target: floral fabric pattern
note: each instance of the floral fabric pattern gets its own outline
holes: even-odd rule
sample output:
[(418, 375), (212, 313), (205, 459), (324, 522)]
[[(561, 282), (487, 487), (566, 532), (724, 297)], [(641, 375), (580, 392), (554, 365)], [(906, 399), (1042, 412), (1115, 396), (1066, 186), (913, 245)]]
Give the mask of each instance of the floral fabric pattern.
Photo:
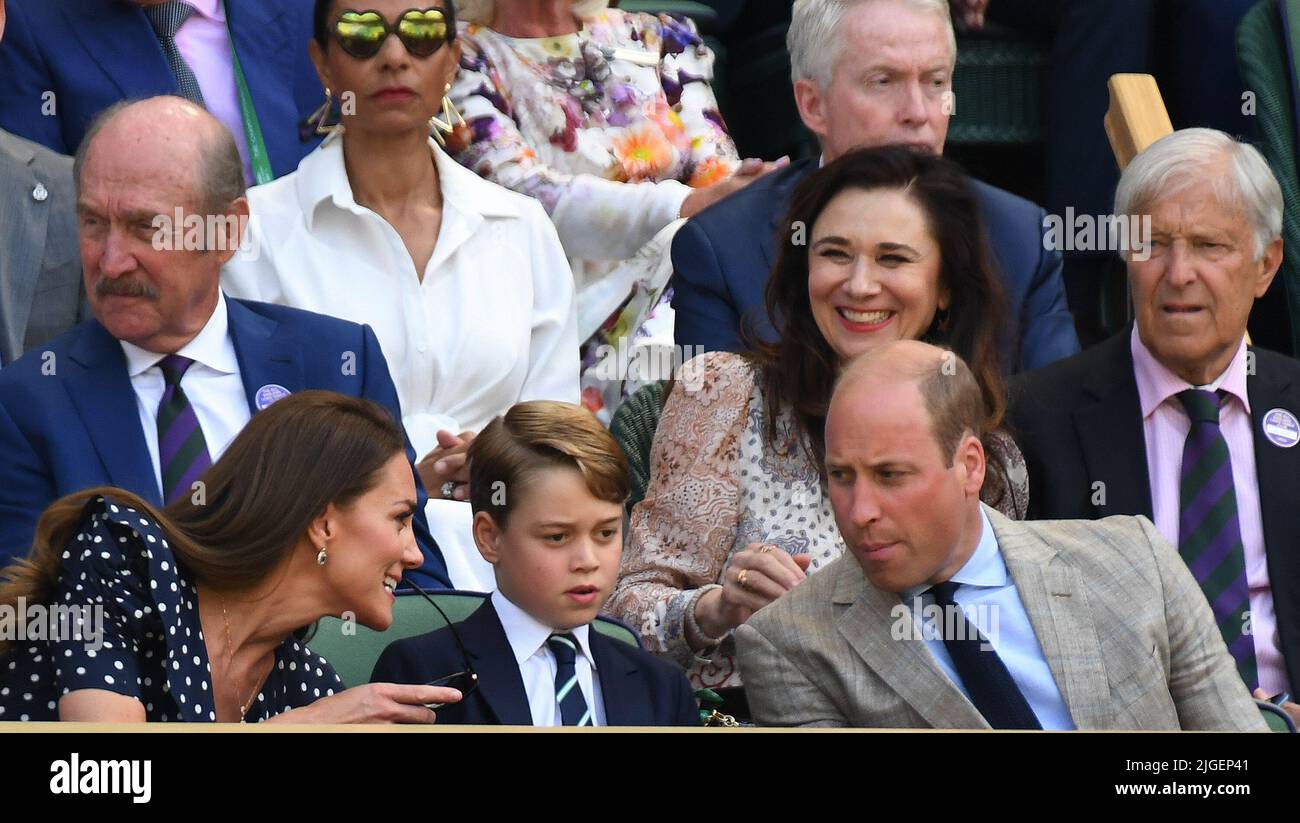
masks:
[[(580, 32), (548, 38), (512, 38), (476, 24), (462, 24), (460, 72), (449, 94), (467, 122), (448, 137), (447, 149), (459, 162), (496, 183), (539, 200), (553, 220), (573, 271), (584, 369), (592, 369), (602, 346), (616, 348), (621, 340), (660, 344), (664, 335), (653, 327), (673, 328), (663, 263), (671, 237), (663, 234), (675, 221), (692, 187), (706, 186), (727, 178), (740, 164), (709, 84), (713, 74), (713, 57), (690, 20), (607, 9), (585, 20)], [(625, 384), (588, 375), (583, 378), (584, 403), (605, 421), (627, 392)]]
[[(644, 198), (599, 183), (658, 183), (672, 180), (694, 186), (716, 182), (732, 172), (739, 161), (709, 85), (714, 60), (690, 20), (609, 9), (590, 19), (579, 33), (547, 38), (512, 38), (473, 23), (462, 26), (461, 70), (450, 94), (468, 123), (451, 135), (447, 147), (460, 162), (493, 181), (539, 199), (553, 218), (564, 199), (580, 199), (610, 222), (601, 228), (616, 229), (617, 213)], [(673, 218), (675, 213), (626, 241), (609, 236), (610, 245), (626, 242), (628, 248), (576, 256), (616, 261), (628, 257)], [(674, 186), (668, 190), (679, 206), (686, 192)], [(635, 226), (638, 214), (624, 215)]]

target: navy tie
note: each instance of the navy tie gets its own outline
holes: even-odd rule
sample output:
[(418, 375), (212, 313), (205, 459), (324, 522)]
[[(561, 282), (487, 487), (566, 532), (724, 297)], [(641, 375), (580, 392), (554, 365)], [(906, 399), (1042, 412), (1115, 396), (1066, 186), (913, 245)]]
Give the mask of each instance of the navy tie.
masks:
[(933, 585), (929, 590), (947, 614), (952, 614), (965, 623), (963, 631), (948, 632), (950, 622), (944, 620), (944, 642), (955, 669), (972, 702), (993, 729), (1041, 729), (1041, 725), (997, 653), (979, 629), (969, 621), (954, 601), (954, 594), (960, 584), (950, 581)]
[(575, 665), (578, 643), (572, 634), (552, 634), (546, 642), (557, 660), (557, 669), (555, 682), (556, 698), (561, 710), (563, 726), (591, 726), (591, 714), (579, 685)]

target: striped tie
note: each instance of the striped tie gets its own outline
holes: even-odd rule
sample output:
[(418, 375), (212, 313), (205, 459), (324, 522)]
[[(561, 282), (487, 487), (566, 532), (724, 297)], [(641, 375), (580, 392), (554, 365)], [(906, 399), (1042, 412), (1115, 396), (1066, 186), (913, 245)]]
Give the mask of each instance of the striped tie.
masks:
[(189, 493), (193, 483), (210, 467), (211, 463), (203, 433), (194, 410), (179, 383), (194, 360), (172, 353), (158, 363), (165, 379), (165, 389), (158, 408), (157, 418), (159, 457), (164, 502), (170, 503), (175, 499)]
[(1184, 447), (1180, 481), (1179, 551), (1205, 594), (1227, 646), (1245, 683), (1252, 689), (1258, 685), (1253, 640), (1244, 630), (1249, 611), (1249, 594), (1229, 449), (1219, 426), (1219, 412), (1224, 393), (1190, 389), (1177, 394), (1192, 423)]
[(172, 0), (159, 4), (147, 6), (143, 9), (159, 40), (166, 58), (176, 78), (180, 95), (201, 106), (206, 106), (200, 86), (192, 70), (175, 44), (175, 35), (195, 9), (187, 3)]
[(591, 726), (591, 713), (579, 686), (575, 665), (578, 644), (572, 634), (553, 634), (547, 639), (547, 644), (557, 660), (557, 670), (555, 682), (556, 700), (560, 707), (564, 726)]

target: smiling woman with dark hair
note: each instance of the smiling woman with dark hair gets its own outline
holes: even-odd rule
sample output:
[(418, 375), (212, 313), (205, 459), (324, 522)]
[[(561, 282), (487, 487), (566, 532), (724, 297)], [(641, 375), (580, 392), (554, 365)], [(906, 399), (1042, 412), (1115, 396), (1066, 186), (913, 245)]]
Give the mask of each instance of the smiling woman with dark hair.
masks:
[(463, 454), (479, 429), (519, 400), (579, 401), (578, 362), (573, 276), (551, 222), (538, 202), (484, 180), (451, 159), (435, 141), (459, 121), (446, 96), (456, 72), (461, 45), (450, 0), (434, 0), (416, 9), (409, 0), (317, 0), (310, 54), (327, 93), (319, 128), (334, 132), (288, 176), (249, 191), (253, 254), (239, 254), (223, 268), (223, 286), (234, 296), (293, 306), (372, 326), (390, 365), (408, 434), (420, 460), (417, 468), (431, 498), (427, 512), (431, 531), (443, 551), (453, 585), (460, 589), (487, 590), (492, 576), (472, 544)]
[[(57, 500), (42, 516), (30, 555), (0, 571), (0, 608), (53, 616), (39, 639), (0, 641), (0, 720), (158, 721), (433, 722), (436, 715), (425, 705), (460, 700), (456, 689), (378, 683), (346, 690), (330, 665), (295, 637), (296, 631), (327, 615), (353, 614), (358, 623), (381, 632), (392, 623), (393, 593), (405, 570), (418, 568), (423, 559), (410, 528), (417, 496), (400, 429), (385, 409), (372, 402), (323, 391), (300, 391), (255, 416), (196, 485), (196, 493), (159, 510), (123, 488), (96, 488)], [(76, 620), (53, 621), (59, 614), (82, 616)]]
[(977, 203), (965, 175), (950, 160), (898, 146), (849, 152), (808, 177), (794, 194), (767, 293), (767, 310), (782, 333), (773, 345), (758, 344), (746, 355), (712, 352), (687, 363), (668, 400), (654, 439), (651, 482), (645, 498), (632, 512), (629, 543), (609, 612), (640, 629), (646, 646), (685, 665), (697, 687), (732, 687), (741, 685), (732, 657), (731, 631), (759, 609), (844, 553), (826, 492), (823, 429), (832, 389), (843, 366), (856, 355), (896, 339), (919, 339), (952, 349), (969, 363), (979, 385), (992, 431), (984, 438), (990, 466), (981, 497), (1011, 517), (1023, 517), (1028, 498), (1023, 458), (1013, 441), (998, 429), (1005, 405), (998, 361), (998, 338), (1005, 327), (1004, 297), (982, 230)]

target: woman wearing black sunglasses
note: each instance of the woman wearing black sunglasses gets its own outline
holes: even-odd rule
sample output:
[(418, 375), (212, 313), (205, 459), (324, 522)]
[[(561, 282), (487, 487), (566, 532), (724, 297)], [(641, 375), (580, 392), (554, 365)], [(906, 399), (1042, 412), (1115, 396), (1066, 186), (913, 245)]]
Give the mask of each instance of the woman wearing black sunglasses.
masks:
[[(197, 492), (158, 511), (133, 493), (114, 488), (91, 489), (57, 500), (42, 516), (30, 556), (0, 571), (0, 610), (28, 617), (27, 640), (0, 639), (0, 720), (306, 722), (435, 722), (431, 707), (461, 699), (456, 689), (376, 683), (346, 690), (330, 665), (300, 641), (295, 631), (327, 615), (341, 616), (381, 632), (392, 623), (393, 593), (406, 569), (418, 568), (421, 556), (410, 531), (416, 495), (401, 431), (386, 410), (371, 402), (323, 391), (304, 391), (289, 396), (255, 416), (202, 478)], [(49, 617), (38, 636), (34, 625)]]
[(436, 141), (459, 121), (445, 95), (457, 70), (460, 45), (450, 0), (412, 7), (413, 0), (317, 0), (310, 53), (331, 102), (321, 113), (333, 134), (290, 175), (249, 192), (254, 253), (237, 255), (223, 271), (223, 284), (231, 295), (289, 305), (373, 326), (389, 362), (411, 441), (423, 458), (417, 469), (432, 499), (427, 513), (457, 589), (488, 590), (491, 573), (472, 544), (463, 454), (479, 428), (522, 399), (579, 400), (573, 277), (551, 222), (538, 202), (481, 179), (445, 154)]

